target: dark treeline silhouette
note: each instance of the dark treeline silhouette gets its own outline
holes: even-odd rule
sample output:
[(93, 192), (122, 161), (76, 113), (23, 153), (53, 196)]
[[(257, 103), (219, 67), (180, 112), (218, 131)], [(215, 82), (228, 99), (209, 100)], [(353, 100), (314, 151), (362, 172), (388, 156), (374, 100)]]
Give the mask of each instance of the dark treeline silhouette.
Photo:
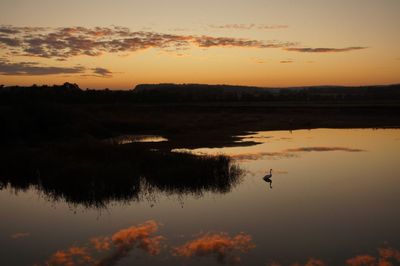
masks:
[(38, 148), (32, 148), (22, 147), (3, 150), (0, 156), (0, 190), (9, 187), (19, 190), (24, 190), (34, 187), (42, 192), (51, 200), (63, 200), (73, 204), (79, 204), (89, 207), (104, 207), (111, 201), (120, 201), (125, 202), (147, 198), (156, 197), (159, 192), (181, 196), (188, 195), (195, 195), (200, 196), (205, 192), (224, 193), (228, 192), (241, 181), (242, 171), (230, 158), (223, 156), (197, 156), (192, 154), (150, 151), (145, 147), (138, 145), (115, 145), (100, 143), (67, 143)]
[(233, 136), (250, 131), (276, 129), (289, 129), (327, 127), (383, 127), (399, 125), (400, 109), (399, 85), (362, 87), (321, 87), (274, 89), (251, 87), (216, 85), (177, 85), (171, 84), (149, 85), (138, 85), (135, 90), (127, 91), (97, 90), (81, 90), (77, 84), (66, 83), (59, 86), (7, 87), (0, 88), (0, 146), (33, 145), (51, 142), (102, 139), (127, 134), (152, 134), (166, 136), (174, 147), (229, 145), (237, 145)]
[(280, 102), (284, 101), (299, 102), (330, 102), (339, 104), (342, 103), (358, 101), (367, 101), (371, 102), (400, 100), (400, 85), (370, 86), (353, 87), (333, 86), (300, 87), (294, 88), (268, 88), (241, 86), (217, 85), (187, 84), (146, 84), (138, 85), (132, 90), (93, 90), (91, 89), (81, 90), (77, 84), (66, 83), (62, 85), (21, 87), (20, 86), (4, 87), (0, 88), (0, 103), (23, 102), (36, 102), (81, 103), (180, 103), (203, 102)]

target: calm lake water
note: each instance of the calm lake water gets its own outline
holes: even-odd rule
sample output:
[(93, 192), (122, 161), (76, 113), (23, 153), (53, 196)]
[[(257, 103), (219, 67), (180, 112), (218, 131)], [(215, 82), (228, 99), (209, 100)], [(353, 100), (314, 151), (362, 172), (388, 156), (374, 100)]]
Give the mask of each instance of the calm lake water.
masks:
[[(256, 265), (290, 265), (296, 262), (300, 265), (320, 265), (322, 261), (327, 265), (364, 265), (355, 263), (362, 261), (390, 261), (395, 265), (400, 265), (400, 253), (396, 249), (400, 248), (400, 129), (319, 129), (311, 130), (256, 132), (242, 137), (244, 141), (253, 141), (259, 143), (254, 145), (213, 149), (208, 148), (192, 150), (195, 154), (226, 154), (232, 156), (244, 171), (243, 181), (227, 193), (208, 192), (196, 196), (188, 194), (181, 195), (156, 192), (140, 200), (124, 202), (113, 202), (101, 209), (87, 208), (78, 204), (72, 205), (60, 199), (55, 201), (34, 188), (28, 188), (24, 191), (16, 191), (8, 187), (0, 189), (0, 265), (214, 265), (227, 264)], [(263, 178), (271, 168), (273, 176), (266, 182)]]

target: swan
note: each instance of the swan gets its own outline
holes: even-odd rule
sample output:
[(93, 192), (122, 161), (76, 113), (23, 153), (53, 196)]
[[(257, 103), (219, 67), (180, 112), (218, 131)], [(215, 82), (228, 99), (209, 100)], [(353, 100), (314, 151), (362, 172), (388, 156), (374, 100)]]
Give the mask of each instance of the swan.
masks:
[(272, 170), (271, 168), (269, 174), (268, 174), (263, 177), (264, 181), (266, 179), (270, 179), (272, 176)]
[(271, 180), (272, 174), (272, 170), (271, 168), (269, 174), (265, 175), (263, 178), (264, 181), (270, 184), (270, 188), (272, 189), (272, 178)]

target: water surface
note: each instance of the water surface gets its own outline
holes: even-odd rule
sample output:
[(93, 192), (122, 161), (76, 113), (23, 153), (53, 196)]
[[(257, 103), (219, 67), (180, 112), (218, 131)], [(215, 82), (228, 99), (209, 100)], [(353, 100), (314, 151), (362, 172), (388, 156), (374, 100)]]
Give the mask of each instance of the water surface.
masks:
[[(232, 156), (245, 172), (239, 183), (223, 189), (207, 189), (193, 193), (185, 193), (181, 190), (158, 189), (146, 192), (146, 196), (124, 200), (113, 199), (100, 209), (76, 202), (71, 203), (64, 197), (50, 197), (37, 187), (17, 188), (6, 185), (0, 191), (0, 211), (2, 220), (0, 230), (0, 265), (152, 265), (218, 265), (222, 264), (269, 265), (275, 262), (285, 266), (297, 262), (304, 266), (313, 257), (315, 263), (322, 261), (329, 265), (342, 265), (356, 263), (360, 255), (369, 255), (371, 260), (385, 259), (396, 263), (396, 248), (400, 248), (400, 214), (399, 210), (400, 196), (398, 189), (400, 185), (400, 129), (319, 129), (313, 130), (254, 132), (242, 137), (242, 141), (254, 141), (255, 145), (214, 149), (206, 148), (189, 151), (200, 154), (224, 154)], [(267, 183), (263, 178), (271, 169), (273, 175)]]

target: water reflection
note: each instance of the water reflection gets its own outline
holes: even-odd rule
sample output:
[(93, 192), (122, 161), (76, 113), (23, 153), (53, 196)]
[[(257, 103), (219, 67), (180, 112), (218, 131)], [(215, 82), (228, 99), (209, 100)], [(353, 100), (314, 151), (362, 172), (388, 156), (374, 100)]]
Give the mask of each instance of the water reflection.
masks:
[(255, 248), (255, 244), (252, 242), (252, 238), (249, 234), (241, 233), (233, 237), (232, 237), (225, 233), (216, 233), (214, 234), (209, 233), (202, 235), (195, 239), (188, 242), (181, 246), (174, 248), (174, 255), (188, 258), (197, 257), (214, 257), (217, 261), (219, 263), (223, 264), (227, 263), (231, 264), (235, 264), (240, 262), (240, 257), (237, 253), (245, 253)]
[[(218, 264), (227, 265), (249, 265), (247, 260), (243, 260), (244, 255), (252, 252), (257, 247), (251, 235), (243, 232), (233, 235), (223, 232), (209, 232), (201, 234), (181, 244), (172, 244), (167, 236), (160, 233), (160, 223), (154, 220), (149, 220), (143, 223), (119, 230), (108, 236), (97, 236), (90, 238), (82, 244), (74, 244), (64, 249), (58, 250), (52, 254), (42, 263), (34, 264), (39, 266), (43, 265), (64, 266), (108, 266), (117, 265), (121, 260), (130, 256), (133, 252), (138, 251), (146, 255), (146, 265), (151, 264), (152, 260), (162, 255), (162, 265), (176, 265), (179, 258), (187, 259), (182, 265), (191, 264), (189, 260), (208, 258), (208, 264), (213, 261)], [(345, 259), (339, 265), (356, 266), (389, 266), (400, 265), (400, 250), (387, 245), (377, 249), (376, 254), (361, 254)], [(285, 265), (298, 266), (325, 266), (330, 264), (316, 256), (290, 262), (285, 259), (279, 260), (270, 259), (267, 253), (262, 253), (266, 266), (281, 266)]]
[(18, 232), (13, 234), (9, 237), (12, 239), (16, 239), (25, 238), (30, 236), (30, 233), (26, 232)]
[(73, 245), (66, 249), (58, 251), (51, 255), (44, 265), (63, 265), (68, 266), (91, 265), (101, 266), (114, 265), (123, 258), (129, 255), (129, 254), (134, 248), (139, 249), (152, 256), (159, 254), (162, 242), (165, 238), (160, 235), (155, 235), (159, 227), (159, 223), (153, 220), (149, 220), (143, 224), (132, 226), (128, 228), (120, 230), (110, 236), (104, 237), (94, 237), (87, 243), (81, 246), (77, 245)]
[[(279, 157), (265, 156), (260, 159), (239, 161), (246, 174), (239, 186), (241, 178), (234, 175), (234, 162), (218, 157), (168, 153), (157, 145), (142, 144), (57, 148), (52, 146), (50, 150), (12, 152), (2, 151), (0, 155), (0, 183), (9, 190), (30, 188), (27, 192), (16, 195), (4, 190), (0, 192), (2, 226), (0, 260), (0, 265), (31, 265), (36, 262), (46, 263), (59, 248), (59, 257), (92, 265), (84, 256), (85, 252), (97, 262), (113, 258), (117, 247), (111, 237), (120, 230), (150, 219), (161, 222), (165, 225), (148, 234), (150, 238), (161, 236), (159, 250), (156, 244), (142, 249), (138, 238), (126, 257), (115, 255), (119, 265), (208, 265), (237, 263), (239, 255), (242, 265), (391, 265), (400, 265), (398, 250), (389, 247), (374, 251), (383, 243), (399, 248), (399, 235), (398, 188), (400, 184), (398, 161), (400, 142), (393, 140), (400, 135), (400, 130), (327, 130), (294, 131), (290, 142), (281, 140), (288, 132), (265, 132), (259, 135), (272, 136), (264, 144), (203, 150), (212, 154), (253, 154), (274, 152), (293, 155), (280, 160), (272, 160)], [(99, 216), (99, 210), (86, 209), (74, 215), (68, 209), (70, 205), (63, 202), (49, 203), (37, 198), (38, 193), (33, 187), (40, 189), (42, 195), (57, 195), (59, 200), (91, 206), (107, 204), (109, 212)], [(256, 247), (243, 253), (230, 244), (239, 232), (245, 232)], [(146, 201), (123, 205), (107, 203), (112, 199), (121, 202), (148, 199), (149, 195), (158, 195), (157, 204), (151, 209)], [(170, 200), (184, 194), (185, 209)], [(262, 179), (271, 169), (273, 185)], [(154, 146), (161, 149), (155, 152), (147, 151)], [(30, 232), (30, 236), (23, 236), (24, 232)]]
[(207, 233), (199, 236), (179, 246), (168, 245), (167, 238), (159, 233), (160, 223), (153, 220), (149, 220), (142, 224), (132, 226), (128, 228), (119, 230), (110, 236), (97, 236), (90, 239), (85, 243), (81, 245), (73, 245), (65, 249), (56, 251), (42, 264), (35, 265), (81, 266), (85, 265), (102, 266), (116, 265), (122, 259), (129, 256), (133, 250), (140, 250), (152, 257), (160, 254), (162, 249), (167, 252), (167, 256), (189, 258), (206, 257), (215, 258), (217, 263), (224, 264), (237, 264), (241, 259), (240, 254), (246, 253), (255, 248), (254, 244), (251, 236), (242, 232), (234, 236), (228, 234), (223, 232), (217, 233)]
[[(373, 255), (369, 254), (357, 255), (351, 258), (347, 259), (343, 265), (350, 266), (392, 266), (400, 264), (400, 251), (392, 247), (389, 246), (385, 247), (378, 248), (378, 255)], [(289, 265), (294, 266), (323, 266), (330, 265), (323, 260), (314, 258), (309, 258), (305, 263), (301, 263), (295, 262)], [(269, 266), (279, 266), (286, 265), (279, 262), (275, 261), (267, 264)]]
[[(132, 148), (114, 150), (114, 146), (95, 154), (98, 148), (88, 151), (92, 148), (86, 148), (83, 152), (52, 151), (52, 154), (34, 156), (25, 154), (29, 163), (24, 164), (25, 168), (18, 165), (14, 166), (11, 157), (9, 164), (3, 164), (0, 168), (0, 189), (10, 188), (17, 190), (26, 190), (33, 187), (40, 191), (44, 197), (52, 201), (62, 200), (72, 204), (81, 204), (87, 207), (103, 208), (112, 201), (123, 202), (145, 200), (155, 200), (158, 194), (176, 195), (181, 196), (190, 195), (201, 196), (204, 192), (226, 193), (241, 182), (243, 173), (241, 169), (227, 156), (198, 156), (190, 154), (180, 154), (165, 152), (154, 152)], [(85, 158), (85, 153), (90, 155)]]
[(119, 136), (111, 138), (105, 140), (106, 143), (112, 144), (116, 144), (120, 145), (133, 143), (140, 142), (164, 142), (168, 141), (168, 139), (161, 136), (153, 135), (121, 135), (123, 136)]
[[(333, 152), (337, 151), (344, 152), (365, 152), (365, 150), (361, 149), (345, 147), (327, 146), (312, 146), (310, 147), (300, 147), (287, 149), (280, 151), (269, 151), (251, 152), (229, 153), (229, 156), (240, 161), (257, 160), (263, 159), (265, 156), (269, 159), (278, 159), (299, 157), (301, 153), (322, 152)], [(221, 154), (221, 151), (213, 152), (212, 149), (198, 149), (194, 150), (182, 149), (174, 149), (171, 151), (178, 153), (191, 153), (199, 155), (212, 154)]]

